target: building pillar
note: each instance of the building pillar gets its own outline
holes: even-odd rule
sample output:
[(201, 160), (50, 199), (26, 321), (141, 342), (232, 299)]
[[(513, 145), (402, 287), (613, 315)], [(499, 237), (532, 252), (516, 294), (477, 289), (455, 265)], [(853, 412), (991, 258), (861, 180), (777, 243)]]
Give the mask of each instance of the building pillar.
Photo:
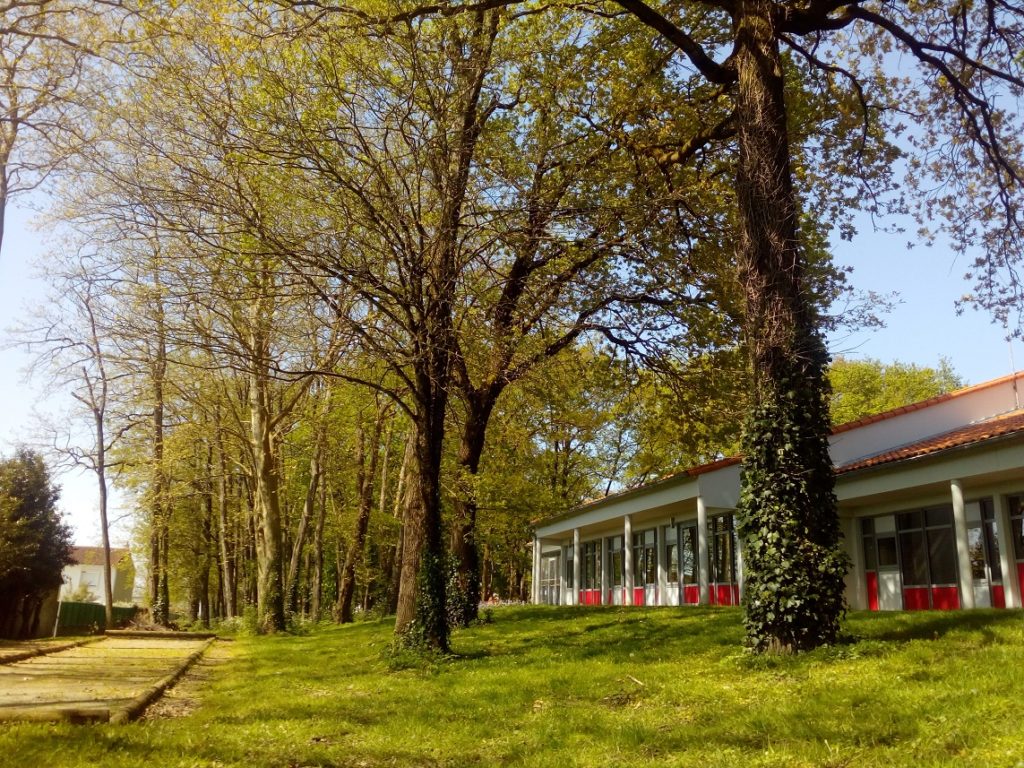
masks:
[(600, 569), (600, 589), (599, 604), (605, 604), (608, 602), (608, 591), (610, 588), (610, 582), (608, 574), (609, 570), (608, 565), (609, 557), (607, 537), (602, 537), (600, 549), (601, 554)]
[(657, 574), (658, 581), (656, 605), (668, 605), (667, 596), (667, 543), (665, 537), (667, 529), (660, 525), (656, 532)]
[(743, 558), (742, 543), (738, 535), (734, 531), (734, 543), (736, 555), (736, 569), (737, 591), (739, 600), (741, 603), (744, 591), (744, 563)]
[(1022, 608), (1021, 589), (1013, 546), (1012, 529), (1008, 507), (1005, 497), (999, 494), (994, 494), (993, 499), (994, 514), (996, 526), (1005, 603), (1007, 608)]
[(975, 607), (973, 582), (969, 553), (966, 510), (961, 480), (953, 479), (950, 484), (952, 501), (960, 587), (961, 607), (965, 609), (971, 609)]
[(580, 530), (576, 527), (573, 531), (573, 586), (574, 586), (571, 605), (579, 605), (582, 588), (581, 580), (582, 570), (582, 551)]
[(703, 497), (698, 494), (697, 499), (697, 533), (698, 567), (699, 601), (700, 605), (707, 605), (711, 602), (709, 598), (710, 586), (709, 551), (708, 546), (708, 518), (707, 511)]
[(623, 581), (625, 593), (624, 605), (634, 605), (633, 592), (634, 587), (633, 568), (633, 558), (632, 535), (631, 515), (624, 515), (623, 568), (624, 568)]
[(532, 604), (540, 604), (540, 587), (541, 557), (541, 546), (540, 539), (535, 535), (533, 545), (533, 566), (532, 571), (533, 577), (531, 590)]
[(851, 567), (846, 577), (845, 582), (846, 591), (851, 607), (857, 610), (865, 610), (869, 608), (866, 590), (866, 576), (864, 566), (864, 556), (859, 527), (859, 520), (855, 518), (845, 518), (840, 520), (846, 551), (850, 559)]

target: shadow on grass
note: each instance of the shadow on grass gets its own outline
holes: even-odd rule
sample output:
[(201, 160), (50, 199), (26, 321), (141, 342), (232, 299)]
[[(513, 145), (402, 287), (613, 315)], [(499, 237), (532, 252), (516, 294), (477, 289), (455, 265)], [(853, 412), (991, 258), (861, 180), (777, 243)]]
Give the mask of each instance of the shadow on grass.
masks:
[(977, 633), (985, 645), (995, 642), (999, 639), (994, 630), (1020, 624), (1024, 615), (1020, 610), (982, 609), (970, 611), (945, 611), (882, 613), (860, 613), (848, 620), (847, 627), (851, 633), (853, 641), (872, 640), (901, 643), (916, 640), (937, 640), (953, 633)]

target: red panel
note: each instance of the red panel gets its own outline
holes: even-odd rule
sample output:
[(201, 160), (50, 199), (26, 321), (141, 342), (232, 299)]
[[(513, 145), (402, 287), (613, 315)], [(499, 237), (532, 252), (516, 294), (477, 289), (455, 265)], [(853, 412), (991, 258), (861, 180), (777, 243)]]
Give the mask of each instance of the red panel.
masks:
[(991, 592), (992, 606), (996, 608), (1006, 608), (1004, 588), (1002, 585), (993, 585), (991, 588)]
[(640, 606), (645, 606), (645, 588), (633, 588), (633, 605)]
[(929, 609), (929, 587), (911, 587), (903, 589), (904, 610), (925, 610)]
[(683, 590), (683, 598), (684, 604), (693, 605), (699, 604), (699, 586), (694, 584), (684, 585)]
[(726, 606), (735, 604), (734, 595), (735, 586), (731, 585), (716, 585), (712, 591), (712, 603)]
[(931, 589), (932, 595), (932, 607), (937, 610), (955, 610), (960, 608), (959, 592), (957, 587), (934, 587)]
[(876, 572), (871, 571), (866, 573), (867, 591), (869, 606), (869, 610), (874, 611), (879, 611), (878, 590), (878, 576)]

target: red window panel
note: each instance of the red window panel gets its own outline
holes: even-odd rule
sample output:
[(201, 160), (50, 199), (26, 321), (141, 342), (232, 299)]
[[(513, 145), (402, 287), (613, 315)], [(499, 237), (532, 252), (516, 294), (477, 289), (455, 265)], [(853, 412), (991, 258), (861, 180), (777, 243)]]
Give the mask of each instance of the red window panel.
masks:
[(934, 587), (931, 589), (932, 595), (932, 607), (937, 610), (955, 610), (960, 608), (959, 592), (957, 587)]
[(874, 611), (879, 611), (878, 588), (878, 577), (876, 572), (868, 572), (866, 575), (869, 610)]
[(903, 590), (904, 606), (904, 610), (925, 610), (929, 609), (929, 587), (910, 587)]

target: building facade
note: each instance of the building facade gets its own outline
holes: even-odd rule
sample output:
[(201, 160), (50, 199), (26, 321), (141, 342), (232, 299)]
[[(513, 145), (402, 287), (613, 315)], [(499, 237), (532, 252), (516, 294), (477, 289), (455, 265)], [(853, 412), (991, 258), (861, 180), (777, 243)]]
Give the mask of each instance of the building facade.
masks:
[[(1024, 374), (1016, 374), (837, 427), (830, 440), (844, 544), (852, 565), (847, 578), (847, 601), (853, 609), (896, 610), (1020, 607), (1024, 567), (1024, 413), (1020, 401)], [(743, 588), (743, 558), (734, 530), (733, 514), (739, 497), (741, 460), (728, 458), (586, 504), (537, 523), (533, 546), (533, 602), (569, 605), (731, 605), (739, 603)]]

